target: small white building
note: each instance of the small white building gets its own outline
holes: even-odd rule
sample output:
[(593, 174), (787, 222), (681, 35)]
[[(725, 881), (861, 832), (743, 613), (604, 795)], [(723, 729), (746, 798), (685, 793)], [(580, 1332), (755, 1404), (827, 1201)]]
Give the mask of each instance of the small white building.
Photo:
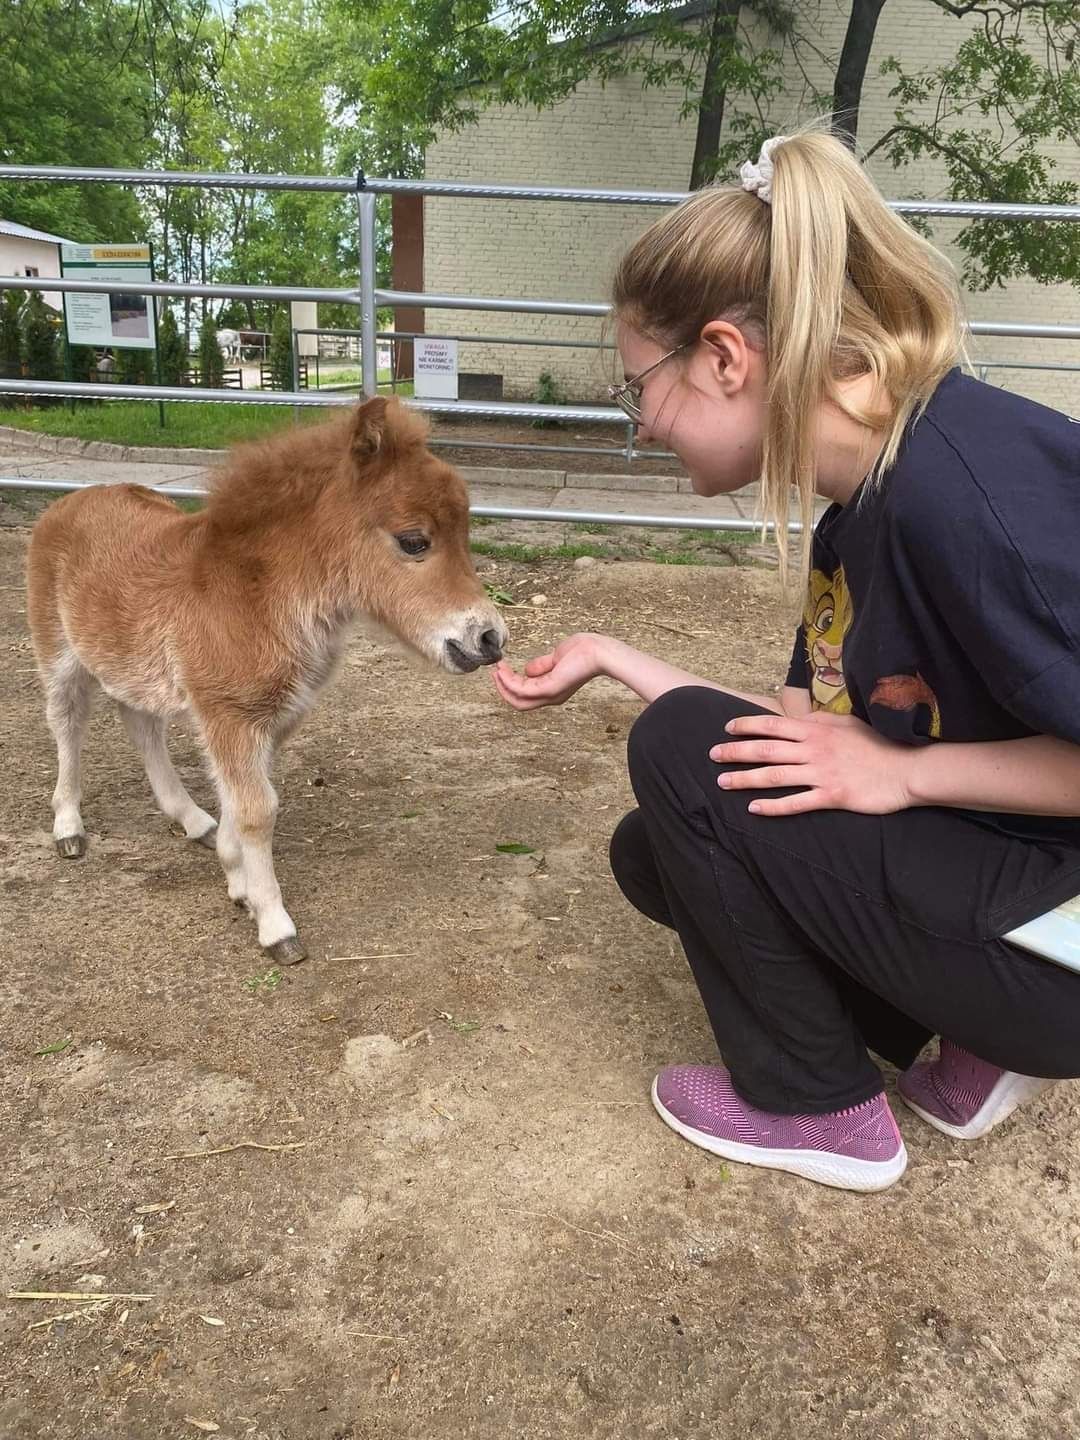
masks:
[[(57, 277), (61, 274), (60, 245), (75, 243), (64, 238), (0, 218), (0, 275)], [(57, 312), (62, 311), (62, 292), (43, 291), (43, 301)]]

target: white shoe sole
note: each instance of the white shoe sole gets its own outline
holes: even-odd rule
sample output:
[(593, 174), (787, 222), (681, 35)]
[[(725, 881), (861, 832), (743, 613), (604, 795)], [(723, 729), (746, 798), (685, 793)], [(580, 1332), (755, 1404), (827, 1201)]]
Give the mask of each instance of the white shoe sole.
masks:
[(886, 1189), (900, 1179), (907, 1167), (907, 1153), (902, 1141), (896, 1155), (888, 1161), (877, 1162), (854, 1159), (826, 1152), (795, 1149), (768, 1149), (717, 1138), (683, 1123), (667, 1109), (659, 1098), (655, 1079), (651, 1091), (652, 1102), (661, 1119), (674, 1131), (692, 1143), (709, 1152), (731, 1161), (785, 1171), (824, 1185), (853, 1191), (872, 1192)]
[(925, 1110), (905, 1094), (902, 1088), (898, 1087), (898, 1092), (906, 1106), (936, 1130), (955, 1139), (970, 1140), (981, 1138), (1010, 1115), (1019, 1106), (1039, 1094), (1055, 1082), (1050, 1080), (1005, 1071), (999, 1078), (982, 1106), (971, 1119), (963, 1125), (954, 1125)]

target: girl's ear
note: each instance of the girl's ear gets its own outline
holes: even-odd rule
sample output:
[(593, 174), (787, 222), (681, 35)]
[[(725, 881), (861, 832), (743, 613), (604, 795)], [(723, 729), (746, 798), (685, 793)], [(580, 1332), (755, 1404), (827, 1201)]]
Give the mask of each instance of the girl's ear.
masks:
[(727, 395), (737, 394), (747, 383), (750, 368), (749, 347), (743, 334), (739, 328), (727, 321), (715, 320), (707, 323), (700, 333), (700, 340), (706, 357), (720, 386)]

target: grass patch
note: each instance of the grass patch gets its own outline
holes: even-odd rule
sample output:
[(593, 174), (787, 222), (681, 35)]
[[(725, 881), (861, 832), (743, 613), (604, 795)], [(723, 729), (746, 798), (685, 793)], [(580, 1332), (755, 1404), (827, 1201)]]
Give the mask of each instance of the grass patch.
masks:
[[(115, 401), (76, 404), (73, 412), (64, 404), (45, 408), (0, 410), (0, 424), (36, 433), (132, 446), (222, 448), (234, 443), (260, 439), (296, 423), (292, 407), (220, 402), (165, 403), (165, 428), (160, 427), (157, 401)], [(318, 423), (330, 417), (330, 408), (301, 409), (299, 424)], [(399, 395), (412, 395), (412, 384), (398, 386)]]
[[(719, 530), (671, 533), (670, 538), (620, 541), (617, 536), (609, 543), (590, 541), (571, 542), (548, 546), (513, 542), (502, 543), (473, 539), (471, 547), (474, 553), (490, 558), (529, 564), (552, 560), (574, 560), (585, 556), (595, 559), (643, 559), (662, 564), (681, 565), (708, 564), (723, 556), (728, 563), (737, 558), (731, 554), (732, 547), (744, 548), (756, 539), (752, 534)], [(587, 527), (573, 526), (576, 533), (586, 533)]]
[[(77, 405), (73, 412), (62, 406), (39, 410), (4, 411), (0, 423), (39, 433), (133, 446), (166, 446), (220, 448), (234, 442), (261, 438), (294, 423), (290, 407), (200, 402), (165, 405), (166, 427), (159, 426), (157, 402), (111, 401), (100, 404)], [(307, 422), (325, 418), (324, 411), (302, 412)]]
[(614, 558), (620, 553), (614, 548), (598, 544), (562, 544), (555, 546), (543, 546), (513, 542), (499, 543), (474, 540), (471, 547), (474, 553), (493, 558), (529, 563), (552, 559), (575, 559), (584, 556), (595, 558)]

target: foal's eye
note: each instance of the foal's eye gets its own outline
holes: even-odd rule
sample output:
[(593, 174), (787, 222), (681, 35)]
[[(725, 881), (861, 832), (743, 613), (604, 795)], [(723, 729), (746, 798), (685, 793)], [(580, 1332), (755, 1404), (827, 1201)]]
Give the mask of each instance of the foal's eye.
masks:
[(417, 556), (422, 554), (430, 548), (431, 543), (429, 539), (420, 532), (408, 532), (395, 537), (403, 553), (409, 556)]

